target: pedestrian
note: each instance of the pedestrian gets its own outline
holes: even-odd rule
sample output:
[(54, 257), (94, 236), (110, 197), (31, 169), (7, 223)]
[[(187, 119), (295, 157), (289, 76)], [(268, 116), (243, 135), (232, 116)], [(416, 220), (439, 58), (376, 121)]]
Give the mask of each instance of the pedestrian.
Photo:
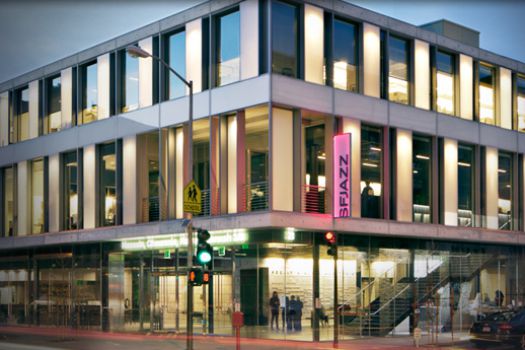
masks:
[(294, 329), (296, 313), (297, 306), (297, 302), (294, 295), (292, 295), (288, 306), (287, 321), (287, 328), (288, 330), (292, 330)]
[(280, 302), (278, 295), (276, 291), (274, 291), (271, 298), (270, 297), (269, 303), (271, 314), (271, 328), (273, 331), (273, 326), (275, 320), (276, 331), (277, 330), (279, 330), (279, 324), (278, 320), (279, 316)]
[(303, 302), (301, 301), (299, 296), (297, 296), (295, 312), (295, 316), (294, 329), (297, 331), (301, 331), (302, 329), (302, 316)]

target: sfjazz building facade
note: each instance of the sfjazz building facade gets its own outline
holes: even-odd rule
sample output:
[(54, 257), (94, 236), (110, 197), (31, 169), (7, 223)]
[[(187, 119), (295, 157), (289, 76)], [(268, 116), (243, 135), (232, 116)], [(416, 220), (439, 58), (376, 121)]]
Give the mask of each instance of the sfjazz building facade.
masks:
[[(195, 289), (194, 321), (200, 333), (231, 334), (231, 312), (244, 311), (246, 336), (310, 340), (332, 339), (334, 284), (335, 277), (341, 314), (340, 338), (410, 333), (413, 328), (466, 331), (477, 315), (523, 304), (525, 294), (524, 236), (525, 64), (479, 49), (479, 33), (446, 21), (416, 27), (340, 1), (223, 0), (207, 2), (14, 79), (0, 84), (0, 323), (89, 328), (116, 331), (184, 331), (186, 323), (186, 246), (182, 192), (191, 175), (201, 189), (202, 210), (192, 224), (210, 230), (214, 255), (211, 285)], [(334, 216), (334, 196), (339, 184), (334, 182), (334, 139), (349, 133), (348, 204)], [(276, 290), (283, 308), (292, 297), (301, 299), (300, 317), (283, 332), (270, 332), (268, 299)], [(152, 58), (133, 58), (125, 53), (130, 44), (161, 57), (194, 85), (194, 119), (190, 141), (187, 88)], [(338, 249), (337, 276), (322, 236), (326, 231), (336, 232)], [(328, 328), (319, 324), (328, 315)]]

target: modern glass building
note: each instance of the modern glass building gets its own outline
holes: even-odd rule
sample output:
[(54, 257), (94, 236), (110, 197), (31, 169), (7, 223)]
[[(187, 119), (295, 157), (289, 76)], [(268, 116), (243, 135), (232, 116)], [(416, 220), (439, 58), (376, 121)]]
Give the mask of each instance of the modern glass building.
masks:
[[(334, 281), (338, 281), (339, 339), (408, 334), (417, 326), (425, 332), (466, 332), (477, 316), (525, 303), (525, 157), (525, 64), (479, 49), (479, 33), (443, 20), (418, 27), (339, 1), (246, 0), (222, 2), (209, 1), (140, 29), (0, 84), (0, 323), (123, 331), (186, 332), (187, 241), (184, 227), (183, 188), (193, 178), (202, 191), (202, 212), (193, 218), (193, 225), (209, 230), (214, 251), (212, 283), (194, 289), (194, 329), (200, 333), (231, 334), (232, 311), (245, 312), (245, 337), (330, 341), (334, 335)], [(337, 169), (334, 165), (334, 136), (351, 133), (350, 209), (347, 218), (333, 216)], [(163, 59), (194, 85), (195, 115), (190, 127), (187, 88), (156, 60), (126, 56), (126, 46), (135, 44)], [(285, 309), (295, 302), (296, 320), (279, 332), (271, 331), (269, 299), (275, 290), (280, 300), (279, 327), (286, 321)], [(338, 236), (337, 276), (322, 235), (330, 230)]]

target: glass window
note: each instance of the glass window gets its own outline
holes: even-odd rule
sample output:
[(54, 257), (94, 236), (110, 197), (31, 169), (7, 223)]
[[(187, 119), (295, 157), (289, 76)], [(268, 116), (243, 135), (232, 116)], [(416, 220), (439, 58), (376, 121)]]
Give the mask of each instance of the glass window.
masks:
[(413, 206), (414, 222), (431, 223), (431, 197), (432, 175), (431, 169), (432, 165), (432, 139), (429, 137), (425, 137), (414, 135), (413, 138)]
[(460, 144), (458, 147), (458, 226), (471, 227), (473, 226), (474, 198), (473, 184), (474, 168), (474, 147)]
[(303, 121), (305, 156), (305, 177), (304, 181), (305, 186), (304, 190), (303, 207), (305, 212), (324, 213), (326, 209), (325, 201), (326, 185), (326, 153), (325, 130), (325, 118), (320, 116), (304, 116)]
[(201, 215), (210, 215), (210, 141), (209, 120), (206, 118), (197, 121), (193, 123), (193, 178), (201, 190), (202, 210)]
[(498, 228), (504, 230), (512, 230), (512, 159), (512, 155), (510, 154), (500, 152), (498, 158)]
[(82, 77), (81, 95), (82, 101), (82, 111), (81, 113), (82, 119), (80, 124), (85, 124), (97, 120), (98, 92), (98, 85), (97, 66), (97, 62), (81, 67)]
[(25, 87), (19, 89), (15, 91), (15, 106), (16, 124), (14, 124), (16, 129), (16, 141), (23, 141), (29, 139), (29, 87)]
[(292, 77), (298, 77), (298, 14), (299, 12), (297, 6), (275, 0), (272, 4), (272, 72)]
[(58, 76), (47, 79), (46, 82), (47, 112), (45, 113), (44, 128), (44, 133), (46, 134), (58, 131), (61, 129), (61, 77)]
[(78, 152), (76, 151), (69, 152), (62, 155), (62, 172), (63, 176), (62, 191), (63, 221), (63, 226), (64, 230), (72, 230), (80, 228), (79, 199), (81, 184), (80, 180), (81, 168), (80, 166), (82, 158), (78, 156)]
[(98, 203), (99, 207), (100, 223), (101, 226), (110, 226), (116, 224), (117, 212), (117, 177), (116, 146), (114, 142), (99, 146), (99, 198)]
[(409, 77), (408, 73), (409, 55), (409, 46), (408, 41), (390, 35), (388, 43), (389, 47), (389, 79), (388, 84), (389, 100), (400, 103), (407, 104), (409, 103)]
[(15, 218), (15, 200), (14, 202), (15, 194), (15, 174), (14, 167), (4, 168), (3, 175), (3, 196), (4, 194), (3, 203), (3, 233), (5, 237), (9, 237), (14, 236), (15, 230), (16, 230), (14, 218)]
[(240, 15), (239, 11), (236, 11), (217, 18), (217, 51), (216, 55), (217, 59), (217, 86), (225, 85), (240, 80)]
[(269, 161), (268, 157), (269, 155), (269, 126), (268, 109), (266, 106), (249, 108), (245, 110), (245, 145), (246, 163), (247, 207), (248, 211), (263, 210), (268, 209), (268, 197), (269, 189), (268, 185)]
[(381, 208), (382, 188), (382, 131), (380, 127), (376, 127), (363, 125), (361, 129), (361, 182), (360, 186), (361, 192), (361, 216), (369, 218), (382, 218)]
[(334, 25), (334, 35), (333, 72), (333, 83), (335, 88), (357, 92), (357, 42), (356, 38), (357, 30), (354, 24), (341, 20), (335, 18)]
[[(184, 30), (168, 36), (169, 58), (168, 57), (169, 63), (172, 68), (183, 77), (186, 77), (186, 36)], [(185, 89), (186, 85), (177, 77), (173, 73), (168, 71), (169, 77), (169, 99), (180, 97), (185, 95)]]
[(454, 81), (455, 67), (454, 56), (450, 54), (441, 51), (437, 51), (436, 56), (436, 108), (438, 112), (453, 115), (454, 113)]
[(121, 65), (120, 69), (121, 91), (121, 112), (128, 112), (137, 109), (139, 104), (139, 58), (130, 56), (125, 50), (121, 52), (121, 60), (120, 58)]
[(44, 192), (44, 160), (41, 159), (31, 161), (31, 222), (32, 224), (31, 233), (35, 234), (38, 233), (43, 233), (45, 230), (44, 214), (45, 210)]
[(517, 78), (517, 110), (518, 126), (518, 130), (522, 132), (525, 132), (525, 77), (519, 76)]
[(479, 118), (481, 122), (493, 125), (495, 124), (495, 71), (493, 67), (486, 66), (480, 63), (479, 68)]

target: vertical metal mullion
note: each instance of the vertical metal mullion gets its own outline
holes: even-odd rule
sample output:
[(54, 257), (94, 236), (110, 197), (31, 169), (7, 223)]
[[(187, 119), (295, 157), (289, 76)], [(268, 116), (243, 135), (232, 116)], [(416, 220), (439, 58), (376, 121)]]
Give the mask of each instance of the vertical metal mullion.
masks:
[(43, 167), (44, 173), (43, 177), (44, 187), (43, 185), (44, 191), (44, 197), (43, 201), (44, 207), (44, 225), (43, 232), (49, 232), (49, 164), (48, 157), (43, 157)]
[(454, 54), (453, 57), (454, 67), (453, 71), (454, 83), (454, 115), (457, 116), (461, 116), (461, 110), (460, 106), (461, 98), (460, 71), (460, 58), (459, 54)]
[(0, 171), (0, 237), (7, 237), (9, 236), (9, 232), (5, 230), (6, 226), (5, 224), (6, 220), (5, 215), (5, 191), (6, 193), (5, 186), (5, 169), (7, 168), (1, 168)]
[(512, 221), (512, 230), (519, 230), (520, 226), (520, 192), (519, 190), (521, 187), (519, 166), (521, 157), (516, 153), (512, 153), (512, 169), (511, 184), (512, 194), (511, 201), (512, 205), (511, 209)]
[(115, 225), (121, 225), (123, 221), (123, 203), (122, 198), (123, 190), (122, 186), (123, 182), (123, 168), (122, 139), (117, 139), (115, 142), (115, 148), (117, 167), (115, 176), (117, 203), (117, 213)]
[(391, 185), (390, 178), (391, 180), (390, 167), (391, 162), (390, 155), (390, 134), (388, 125), (381, 128), (382, 145), (381, 146), (382, 150), (381, 158), (382, 162), (381, 167), (382, 167), (381, 176), (381, 182), (383, 186), (383, 192), (381, 198), (381, 204), (382, 212), (381, 214), (383, 219), (391, 219), (390, 214), (390, 205)]
[(476, 181), (475, 186), (480, 191), (473, 191), (479, 195), (475, 197), (476, 208), (476, 212), (478, 219), (476, 223), (478, 227), (483, 227), (486, 221), (485, 219), (486, 211), (486, 198), (483, 196), (486, 192), (486, 151), (484, 146), (476, 146), (476, 162), (477, 170), (475, 174)]
[(474, 113), (473, 120), (478, 121), (480, 121), (479, 110), (479, 61), (474, 61), (473, 66), (473, 76), (474, 74), (473, 85), (474, 83), (473, 90), (474, 94), (473, 103), (474, 104), (473, 109)]
[(437, 53), (438, 49), (434, 46), (430, 46), (430, 69), (431, 75), (430, 84), (430, 92), (431, 110), (437, 111)]

